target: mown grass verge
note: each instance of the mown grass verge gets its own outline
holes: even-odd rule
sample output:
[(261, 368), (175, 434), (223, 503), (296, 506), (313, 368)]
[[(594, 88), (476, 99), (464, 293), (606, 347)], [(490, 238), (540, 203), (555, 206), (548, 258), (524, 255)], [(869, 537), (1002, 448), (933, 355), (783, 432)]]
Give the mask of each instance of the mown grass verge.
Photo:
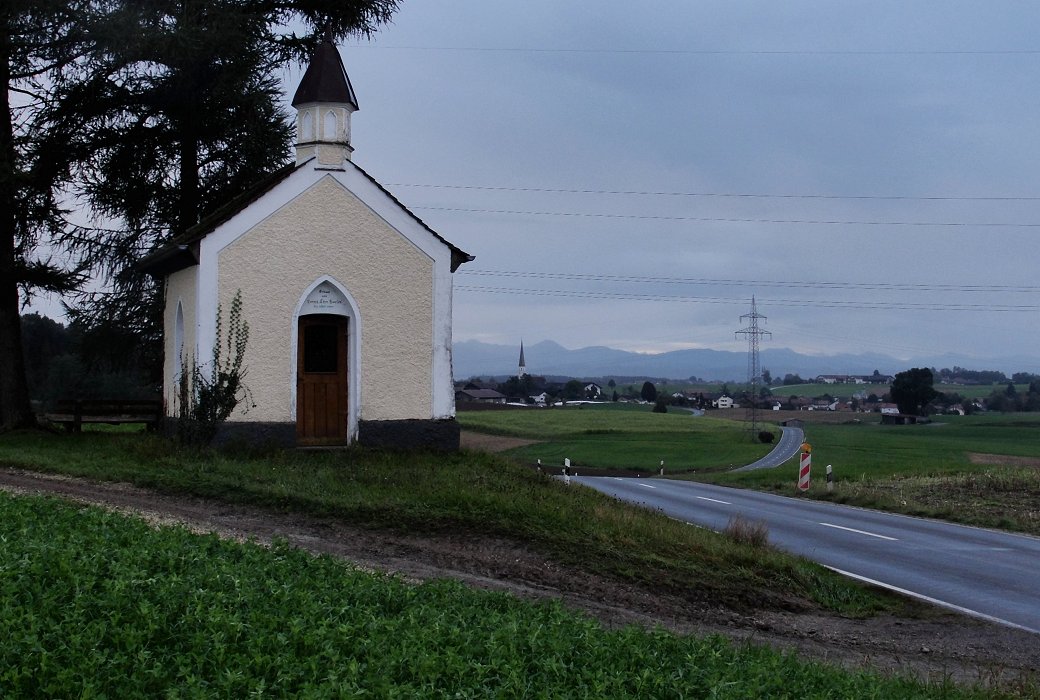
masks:
[(613, 404), (545, 409), (520, 409), (513, 411), (459, 412), (458, 419), (464, 428), (485, 433), (533, 439), (541, 442), (509, 451), (511, 456), (530, 463), (540, 458), (544, 464), (562, 465), (564, 458), (569, 458), (573, 465), (656, 472), (663, 460), (668, 471), (737, 466), (753, 462), (770, 451), (768, 445), (752, 442), (742, 423), (709, 416), (693, 416), (687, 411), (673, 408), (666, 414), (651, 413), (649, 406), (643, 406), (641, 411), (617, 410)]
[(717, 637), (701, 639), (633, 628), (611, 631), (554, 603), (529, 604), (503, 594), (472, 591), (448, 581), (409, 586), (396, 579), (360, 572), (327, 557), (313, 557), (287, 546), (261, 547), (192, 534), (180, 527), (156, 529), (137, 519), (39, 497), (0, 496), (0, 594), (4, 633), (0, 638), (0, 694), (4, 697), (359, 697), (661, 697), (936, 698), (993, 697), (992, 693), (844, 671), (804, 661), (763, 648), (735, 646)]
[(217, 453), (197, 454), (179, 451), (166, 441), (152, 435), (87, 432), (74, 436), (26, 432), (0, 436), (0, 464), (109, 481), (122, 481), (160, 490), (326, 516), (368, 527), (422, 532), (500, 536), (521, 542), (561, 562), (706, 604), (718, 604), (740, 610), (826, 608), (849, 616), (865, 616), (880, 610), (905, 611), (895, 598), (867, 590), (813, 564), (767, 549), (749, 547), (634, 506), (620, 503), (592, 490), (572, 487), (510, 461), (485, 454), (397, 454), (356, 449), (334, 452), (279, 452), (249, 457)]
[[(1040, 414), (985, 415), (967, 417), (936, 417), (931, 425), (910, 426), (806, 424), (806, 439), (812, 444), (813, 484), (806, 496), (980, 526), (995, 527), (1040, 535), (1040, 509), (1036, 506), (1040, 493)], [(737, 473), (699, 473), (688, 478), (794, 495), (798, 469), (797, 458), (776, 469)], [(826, 491), (825, 467), (833, 465), (834, 491)]]

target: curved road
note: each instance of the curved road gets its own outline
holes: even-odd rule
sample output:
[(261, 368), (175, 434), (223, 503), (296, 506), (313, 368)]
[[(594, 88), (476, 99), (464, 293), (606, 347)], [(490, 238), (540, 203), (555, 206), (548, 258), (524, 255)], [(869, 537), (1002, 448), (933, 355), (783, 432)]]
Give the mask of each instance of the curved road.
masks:
[(737, 515), (768, 525), (770, 544), (818, 562), (847, 575), (973, 615), (1040, 634), (1040, 538), (981, 529), (810, 500), (670, 479), (595, 477), (571, 477), (578, 482), (615, 497), (661, 511), (677, 519), (720, 531)]
[(801, 428), (787, 427), (782, 427), (782, 435), (780, 440), (770, 453), (764, 457), (751, 464), (731, 470), (738, 472), (777, 467), (798, 454), (801, 445), (804, 441), (804, 432)]

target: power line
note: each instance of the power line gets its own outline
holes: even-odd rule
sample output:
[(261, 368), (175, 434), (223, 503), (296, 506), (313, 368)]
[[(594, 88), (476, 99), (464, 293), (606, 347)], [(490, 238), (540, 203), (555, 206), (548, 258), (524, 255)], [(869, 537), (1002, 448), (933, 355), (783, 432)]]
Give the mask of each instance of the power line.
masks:
[[(827, 300), (821, 301), (790, 299), (764, 300), (771, 306), (826, 308), (869, 310), (946, 311), (1025, 312), (1040, 312), (1040, 305), (1032, 304), (1013, 305), (1009, 304), (973, 304), (930, 302), (866, 302)], [(455, 285), (454, 290), (488, 293), (533, 296), (590, 299), (690, 303), (705, 303), (744, 304), (746, 300), (731, 298), (609, 292), (570, 290), (547, 290), (467, 285)]]
[(1040, 286), (1014, 285), (986, 285), (930, 283), (881, 283), (821, 282), (780, 280), (748, 280), (724, 278), (694, 278), (600, 274), (588, 273), (568, 273), (533, 271), (479, 270), (460, 269), (455, 275), (466, 275), (583, 281), (664, 284), (715, 285), (753, 287), (781, 287), (790, 288), (920, 292), (928, 291), (1016, 293), (1040, 293)]
[(415, 210), (510, 215), (621, 219), (729, 223), (789, 224), (810, 225), (849, 225), (872, 226), (925, 227), (990, 227), (1013, 228), (1040, 228), (1040, 223), (974, 222), (933, 222), (887, 221), (770, 219), (724, 217), (702, 217), (571, 212), (533, 211), (446, 207), (411, 207)]
[(921, 196), (899, 195), (836, 195), (814, 194), (788, 194), (717, 192), (619, 190), (605, 190), (569, 188), (519, 187), (464, 185), (452, 185), (421, 183), (387, 183), (387, 187), (410, 187), (415, 188), (513, 192), (580, 194), (709, 198), (785, 199), (834, 200), (932, 201), (1040, 201), (1040, 197), (1034, 196)]
[(798, 56), (802, 55), (815, 56), (969, 56), (983, 55), (1004, 56), (1025, 56), (1040, 55), (1040, 49), (923, 50), (860, 50), (852, 49), (836, 50), (814, 49), (773, 50), (691, 49), (666, 49), (572, 48), (532, 47), (432, 46), (359, 44), (350, 48), (411, 51), (442, 52), (507, 53), (560, 54), (594, 54), (703, 55)]

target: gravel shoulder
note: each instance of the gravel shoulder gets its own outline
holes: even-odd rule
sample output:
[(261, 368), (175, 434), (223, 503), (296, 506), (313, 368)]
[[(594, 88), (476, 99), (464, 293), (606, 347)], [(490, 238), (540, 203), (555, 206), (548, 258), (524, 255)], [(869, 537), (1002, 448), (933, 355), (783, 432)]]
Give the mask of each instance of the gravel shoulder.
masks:
[(796, 652), (803, 657), (850, 667), (908, 674), (927, 679), (1014, 686), (1019, 680), (1036, 677), (1040, 662), (1040, 640), (1036, 635), (938, 610), (924, 619), (878, 618), (857, 620), (818, 614), (759, 612), (749, 615), (665, 595), (557, 563), (520, 542), (493, 537), (375, 531), (325, 518), (275, 512), (210, 500), (168, 495), (132, 486), (0, 468), (0, 488), (11, 492), (47, 494), (140, 517), (158, 525), (181, 525), (198, 532), (214, 532), (224, 537), (267, 543), (278, 537), (311, 552), (336, 556), (365, 569), (394, 574), (413, 581), (450, 577), (473, 587), (507, 592), (530, 599), (558, 599), (570, 607), (586, 612), (612, 627), (627, 625), (660, 626), (679, 633), (720, 634), (741, 642), (767, 645)]

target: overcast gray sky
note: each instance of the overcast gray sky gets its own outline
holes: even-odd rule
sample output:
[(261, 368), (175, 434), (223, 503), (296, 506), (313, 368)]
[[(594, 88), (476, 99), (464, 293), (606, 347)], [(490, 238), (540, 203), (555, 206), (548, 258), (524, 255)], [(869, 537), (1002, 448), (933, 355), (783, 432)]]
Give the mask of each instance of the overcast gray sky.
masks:
[(404, 0), (395, 21), (370, 41), (350, 41), (340, 49), (362, 108), (353, 118), (354, 159), (444, 237), (478, 258), (455, 274), (454, 338), (511, 344), (553, 339), (569, 347), (600, 345), (651, 352), (690, 347), (742, 349), (734, 334), (754, 294), (775, 346), (811, 353), (880, 352), (899, 357), (946, 351), (979, 356), (1040, 355), (1040, 281), (1036, 273), (1040, 239), (1040, 40), (1040, 4), (1034, 0), (811, 2), (656, 0), (649, 2), (529, 0), (525, 2)]
[(685, 347), (744, 348), (734, 336), (754, 294), (773, 334), (769, 346), (814, 353), (873, 351), (901, 357), (947, 350), (979, 356), (1040, 355), (1040, 283), (1036, 271), (1040, 239), (1040, 42), (1040, 2), (800, 2), (663, 0), (649, 3), (536, 1), (516, 2), (405, 0), (395, 22), (369, 42), (351, 42), (341, 50), (361, 106), (353, 122), (354, 159), (446, 238), (478, 257), (455, 276), (455, 339), (513, 343), (553, 339), (569, 347), (599, 345), (653, 352)]

